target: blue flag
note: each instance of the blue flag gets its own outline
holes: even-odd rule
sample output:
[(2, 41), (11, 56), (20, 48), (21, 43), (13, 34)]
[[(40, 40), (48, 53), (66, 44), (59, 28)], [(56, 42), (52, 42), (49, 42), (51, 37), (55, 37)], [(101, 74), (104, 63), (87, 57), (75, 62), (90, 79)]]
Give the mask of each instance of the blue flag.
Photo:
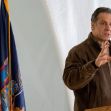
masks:
[(8, 1), (6, 0), (1, 0), (0, 13), (0, 111), (26, 111), (24, 95), (22, 83), (21, 78), (18, 62), (16, 48), (15, 44), (14, 37), (10, 21), (9, 12)]

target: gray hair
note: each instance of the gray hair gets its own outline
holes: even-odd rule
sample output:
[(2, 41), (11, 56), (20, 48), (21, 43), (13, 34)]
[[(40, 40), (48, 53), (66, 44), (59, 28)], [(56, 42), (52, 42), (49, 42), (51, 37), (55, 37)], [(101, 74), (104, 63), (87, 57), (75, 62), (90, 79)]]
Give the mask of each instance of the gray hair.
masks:
[(101, 13), (110, 13), (111, 15), (111, 9), (107, 7), (100, 7), (96, 9), (92, 15), (91, 20), (91, 22), (96, 22), (97, 20), (98, 15)]

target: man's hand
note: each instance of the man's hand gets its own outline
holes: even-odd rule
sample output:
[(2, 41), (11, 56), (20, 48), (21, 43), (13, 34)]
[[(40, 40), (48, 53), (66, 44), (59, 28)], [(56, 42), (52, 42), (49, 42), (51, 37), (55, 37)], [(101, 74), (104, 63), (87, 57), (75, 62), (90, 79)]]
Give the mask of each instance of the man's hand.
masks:
[(102, 47), (101, 51), (98, 56), (96, 60), (95, 61), (96, 66), (99, 67), (104, 64), (110, 61), (111, 61), (111, 57), (109, 55), (109, 43), (110, 42), (106, 41), (102, 43)]

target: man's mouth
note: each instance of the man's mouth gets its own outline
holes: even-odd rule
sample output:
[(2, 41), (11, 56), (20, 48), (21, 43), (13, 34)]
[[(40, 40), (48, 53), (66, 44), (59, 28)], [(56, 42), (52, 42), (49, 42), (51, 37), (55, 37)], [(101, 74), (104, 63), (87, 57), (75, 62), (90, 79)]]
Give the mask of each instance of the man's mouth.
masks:
[(111, 34), (109, 33), (104, 33), (105, 36), (111, 36)]

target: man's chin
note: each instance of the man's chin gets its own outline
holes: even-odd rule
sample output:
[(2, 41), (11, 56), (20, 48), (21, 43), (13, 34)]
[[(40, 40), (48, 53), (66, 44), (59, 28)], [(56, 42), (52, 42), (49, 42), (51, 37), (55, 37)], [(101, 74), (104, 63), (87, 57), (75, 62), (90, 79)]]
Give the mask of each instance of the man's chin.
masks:
[(104, 41), (107, 41), (111, 39), (111, 36), (106, 36), (108, 37), (104, 37)]

